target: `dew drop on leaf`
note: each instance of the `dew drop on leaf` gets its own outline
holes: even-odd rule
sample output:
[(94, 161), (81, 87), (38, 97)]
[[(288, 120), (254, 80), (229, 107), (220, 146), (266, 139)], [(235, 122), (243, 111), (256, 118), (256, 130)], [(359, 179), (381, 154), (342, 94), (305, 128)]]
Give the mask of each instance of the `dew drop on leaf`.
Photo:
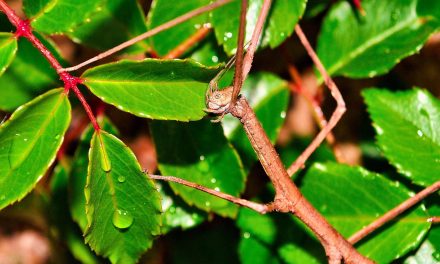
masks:
[(117, 180), (119, 181), (117, 182), (124, 183), (126, 179), (124, 176), (118, 176)]
[(247, 239), (251, 237), (249, 236), (251, 236), (249, 232), (244, 232), (243, 235), (244, 238)]
[(101, 156), (101, 168), (106, 172), (110, 172), (111, 170), (111, 163), (110, 161), (104, 153), (102, 153)]
[(421, 130), (417, 130), (417, 134), (419, 137), (423, 137), (424, 134), (423, 133)]
[(126, 229), (130, 227), (133, 223), (134, 219), (133, 217), (128, 211), (120, 209), (118, 209), (114, 212), (112, 221), (114, 226), (119, 229)]

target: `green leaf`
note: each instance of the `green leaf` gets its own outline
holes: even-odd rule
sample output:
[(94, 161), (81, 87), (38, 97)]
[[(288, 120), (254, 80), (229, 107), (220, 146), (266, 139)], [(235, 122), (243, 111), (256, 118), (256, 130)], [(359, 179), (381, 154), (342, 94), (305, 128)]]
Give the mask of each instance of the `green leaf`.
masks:
[[(348, 237), (399, 204), (412, 196), (411, 192), (397, 182), (392, 182), (378, 174), (369, 172), (360, 167), (351, 167), (335, 163), (317, 163), (309, 169), (302, 182), (301, 190), (304, 195), (343, 236)], [(420, 205), (404, 216), (393, 220), (383, 228), (358, 244), (357, 248), (362, 254), (374, 260), (378, 263), (387, 263), (405, 254), (418, 246), (429, 229), (430, 225), (426, 220), (427, 214), (424, 206)]]
[(10, 64), (14, 58), (17, 50), (17, 40), (14, 35), (15, 34), (0, 32), (0, 76), (4, 73), (6, 69)]
[[(427, 238), (429, 242), (434, 248), (433, 257), (439, 261), (440, 261), (440, 227), (438, 224), (434, 224), (431, 228), (431, 229)], [(437, 194), (434, 194), (429, 197), (431, 198), (433, 203), (429, 206), (428, 211), (431, 217), (432, 216), (440, 216), (440, 206), (439, 197), (440, 193), (438, 191)]]
[(366, 17), (359, 17), (347, 1), (342, 1), (334, 6), (324, 20), (320, 35), (318, 39), (318, 54), (330, 75), (341, 75), (354, 78), (373, 77), (387, 72), (402, 59), (419, 51), (427, 39), (435, 30), (438, 22), (430, 15), (417, 13), (418, 5), (425, 5), (425, 8), (432, 8), (437, 1), (423, 0), (363, 0), (362, 5), (366, 13)]
[(241, 208), (238, 219), (237, 224), (240, 229), (242, 234), (239, 246), (239, 253), (241, 262), (246, 264), (269, 263), (305, 263), (309, 264), (316, 263), (322, 263), (323, 251), (318, 242), (311, 239), (289, 215), (274, 214), (262, 215), (256, 212), (246, 208)]
[(0, 209), (23, 198), (35, 185), (43, 176), (46, 171), (55, 158), (55, 156), (63, 140), (63, 136), (70, 122), (70, 104), (63, 89), (54, 89), (24, 105), (16, 110), (8, 120), (0, 126)]
[[(141, 8), (136, 0), (108, 0), (105, 5), (101, 6), (99, 13), (94, 14), (89, 22), (79, 25), (71, 32), (67, 32), (67, 35), (76, 42), (100, 50), (107, 50), (121, 43), (137, 36), (147, 31), (144, 15)], [(148, 48), (147, 41), (145, 40), (137, 43), (124, 50), (124, 52), (135, 53), (139, 53), (144, 51)]]
[[(83, 232), (85, 231), (87, 226), (86, 207), (86, 199), (84, 191), (86, 184), (87, 175), (88, 153), (90, 148), (90, 144), (94, 131), (93, 126), (90, 124), (85, 130), (82, 135), (78, 146), (75, 152), (69, 177), (69, 190), (70, 212), (75, 222), (76, 221)], [(98, 118), (98, 122), (103, 130), (108, 131), (113, 134), (118, 134), (117, 130), (107, 118)]]
[[(150, 127), (152, 132), (158, 156), (159, 168), (163, 175), (175, 176), (201, 185), (212, 189), (216, 189), (234, 196), (239, 196), (244, 190), (245, 184), (245, 177), (240, 160), (236, 152), (228, 143), (219, 124), (214, 124), (205, 119), (197, 122), (186, 123), (159, 121), (152, 122)], [(173, 183), (171, 186), (174, 192), (180, 195), (187, 203), (192, 204), (208, 212), (212, 211), (223, 216), (234, 217), (238, 211), (238, 207), (232, 203), (197, 190)]]
[[(206, 23), (208, 23), (208, 13), (205, 13), (173, 27), (152, 37), (151, 42), (154, 51), (160, 56), (164, 56), (194, 34), (199, 29)], [(206, 5), (210, 4), (211, 0), (190, 0), (180, 1), (158, 0), (153, 0), (152, 7), (149, 13), (147, 23), (150, 30), (188, 12)]]
[(177, 228), (180, 228), (184, 230), (191, 228), (200, 224), (207, 219), (207, 214), (199, 209), (195, 207), (190, 206), (182, 200), (179, 196), (175, 195), (167, 184), (157, 183), (155, 184), (159, 187), (159, 191), (161, 195), (162, 199), (163, 217), (163, 224), (161, 227), (162, 234), (168, 233), (170, 231)]
[(26, 15), (28, 18), (32, 18), (38, 15), (40, 11), (44, 10), (45, 7), (50, 5), (54, 5), (56, 1), (57, 0), (23, 0), (23, 10)]
[(131, 61), (125, 60), (92, 68), (84, 73), (82, 77), (92, 92), (106, 102), (116, 106), (120, 109), (141, 117), (165, 120), (178, 120), (183, 121), (198, 120), (205, 116), (205, 95), (209, 82), (216, 74), (219, 69), (205, 67), (189, 60), (164, 60), (146, 59), (142, 61)]
[[(273, 74), (267, 73), (259, 73), (254, 75), (250, 75), (243, 86), (242, 93), (249, 101), (270, 140), (275, 143), (279, 131), (284, 121), (289, 101), (289, 92), (286, 82)], [(250, 143), (240, 122), (235, 118), (229, 115), (224, 118), (223, 126), (226, 136), (233, 144), (239, 152), (245, 166), (249, 168), (257, 159), (256, 155)]]
[(27, 17), (31, 19), (31, 25), (37, 31), (49, 34), (55, 34), (71, 32), (78, 26), (82, 24), (87, 23), (93, 18), (93, 15), (101, 11), (102, 7), (107, 1), (105, 0), (90, 0), (86, 1), (80, 0), (40, 0), (36, 1), (32, 0), (24, 0), (23, 4)]
[(440, 171), (440, 101), (426, 91), (419, 89), (394, 93), (387, 90), (369, 89), (363, 92), (364, 97), (375, 128), (377, 133), (377, 141), (387, 159), (397, 168), (399, 172), (406, 176), (416, 183), (425, 186), (431, 185), (438, 180), (438, 175), (433, 172)]
[[(269, 46), (275, 48), (291, 35), (297, 22), (304, 12), (306, 4), (306, 0), (275, 0), (272, 5), (263, 34), (262, 45), (264, 47)], [(237, 39), (239, 23), (239, 16), (241, 8), (240, 1), (236, 0), (231, 3), (212, 11), (211, 21), (215, 30), (215, 34), (219, 43), (223, 45), (226, 53), (230, 55), (234, 53), (237, 45)], [(250, 40), (253, 31), (263, 2), (262, 0), (250, 0), (247, 14), (246, 37), (246, 42)]]
[(110, 134), (101, 131), (94, 134), (91, 143), (87, 181), (85, 190), (86, 198), (86, 210), (88, 225), (84, 235), (86, 241), (97, 254), (110, 258), (111, 263), (135, 263), (146, 249), (151, 247), (154, 236), (160, 233), (161, 214), (160, 197), (152, 181), (142, 173), (141, 168), (131, 150), (118, 139)]
[(204, 65), (209, 66), (217, 66), (220, 62), (224, 62), (228, 60), (226, 55), (221, 47), (217, 43), (214, 36), (211, 35), (206, 39), (197, 47), (193, 50), (191, 54), (190, 53), (188, 57)]
[(99, 262), (97, 257), (93, 254), (91, 250), (84, 242), (79, 229), (73, 222), (70, 216), (68, 208), (69, 208), (68, 199), (68, 186), (69, 168), (68, 168), (62, 164), (67, 162), (65, 161), (57, 164), (54, 170), (50, 183), (50, 187), (51, 191), (49, 209), (50, 207), (51, 228), (58, 231), (53, 233), (57, 234), (55, 238), (57, 243), (61, 244), (65, 243), (68, 247), (74, 257), (82, 263), (89, 264), (98, 264)]
[[(55, 70), (53, 70), (48, 62), (30, 42), (24, 38), (20, 38), (18, 41), (18, 51), (16, 56), (7, 70), (0, 78), (0, 82), (2, 86), (0, 90), (0, 109), (7, 111), (12, 111), (19, 106), (29, 101), (46, 90), (62, 85)], [(45, 46), (54, 54), (57, 59), (61, 59), (53, 44), (40, 35), (36, 34)]]

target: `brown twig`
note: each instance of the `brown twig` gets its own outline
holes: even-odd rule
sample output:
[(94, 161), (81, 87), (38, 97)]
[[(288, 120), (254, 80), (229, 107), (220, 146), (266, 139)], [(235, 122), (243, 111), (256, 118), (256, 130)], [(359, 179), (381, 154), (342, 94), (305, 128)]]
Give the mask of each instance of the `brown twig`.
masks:
[(262, 214), (264, 214), (270, 211), (270, 208), (266, 205), (257, 203), (243, 199), (235, 197), (231, 195), (205, 187), (201, 185), (191, 182), (172, 176), (164, 176), (149, 174), (147, 173), (148, 176), (153, 179), (158, 180), (178, 183), (179, 184), (184, 185), (188, 187), (193, 188), (223, 199), (232, 202), (232, 203), (246, 207), (256, 211)]
[[(305, 88), (302, 84), (302, 79), (298, 71), (294, 65), (288, 63), (288, 71), (291, 77), (294, 82), (293, 87), (290, 84), (289, 87), (293, 93), (297, 93), (304, 97), (313, 111), (314, 115), (313, 115), (317, 123), (321, 129), (325, 127), (328, 123), (325, 117), (321, 107), (320, 102), (315, 96), (311, 94), (309, 90)], [(326, 140), (332, 149), (334, 154), (337, 161), (341, 163), (345, 163), (345, 160), (341, 151), (339, 147), (336, 142), (334, 134), (330, 131), (326, 136)], [(288, 171), (289, 175), (293, 175), (292, 174)]]
[(330, 90), (332, 95), (336, 101), (337, 105), (336, 108), (328, 122), (322, 129), (310, 144), (291, 166), (288, 169), (289, 175), (292, 175), (299, 169), (303, 166), (305, 162), (321, 143), (336, 125), (346, 110), (345, 103), (341, 94), (338, 88), (331, 78), (310, 44), (302, 30), (298, 24), (295, 28), (296, 33), (307, 52), (316, 66), (318, 70), (324, 78), (325, 83)]
[(207, 25), (203, 25), (191, 36), (168, 53), (168, 54), (162, 57), (165, 59), (173, 59), (181, 57), (182, 55), (192, 47), (202, 40), (210, 33), (212, 29), (211, 27)]
[(228, 3), (233, 0), (218, 0), (213, 3), (191, 11), (185, 14), (167, 22), (140, 35), (116, 46), (98, 55), (75, 66), (67, 68), (61, 69), (61, 71), (69, 72), (77, 70), (87, 65), (109, 56), (118, 52), (140, 41), (155, 35), (163, 31), (175, 26), (192, 18), (201, 14), (215, 9)]
[(243, 63), (244, 53), (243, 55), (244, 50), (244, 46), (246, 26), (246, 17), (248, 4), (248, 0), (241, 0), (240, 22), (239, 27), (237, 44), (236, 59), (237, 62), (241, 62), (236, 64), (233, 83), (233, 89), (230, 101), (229, 107), (232, 108), (235, 104), (242, 87), (244, 79), (243, 72)]
[(243, 63), (243, 71), (242, 80), (243, 82), (246, 78), (251, 68), (255, 52), (256, 52), (263, 28), (271, 6), (272, 1), (270, 0), (264, 0), (256, 25), (251, 38), (250, 43), (244, 58)]
[(439, 224), (440, 222), (440, 217), (438, 216), (434, 216), (436, 217), (432, 217), (428, 218), (427, 222), (428, 221), (430, 223), (435, 224)]
[(412, 197), (408, 199), (396, 207), (392, 209), (376, 220), (351, 236), (348, 240), (350, 243), (354, 244), (356, 243), (386, 223), (395, 218), (413, 206), (421, 201), (429, 195), (434, 193), (440, 189), (440, 180), (432, 185), (426, 188)]
[(231, 110), (231, 114), (240, 120), (249, 139), (266, 173), (269, 177), (275, 188), (275, 200), (273, 206), (275, 210), (283, 212), (290, 212), (296, 215), (300, 219), (313, 231), (324, 247), (330, 263), (340, 263), (342, 259), (347, 263), (374, 263), (369, 260), (357, 252), (319, 213), (302, 195), (287, 173), (276, 151), (258, 120), (254, 112), (244, 97), (241, 97), (236, 104)]

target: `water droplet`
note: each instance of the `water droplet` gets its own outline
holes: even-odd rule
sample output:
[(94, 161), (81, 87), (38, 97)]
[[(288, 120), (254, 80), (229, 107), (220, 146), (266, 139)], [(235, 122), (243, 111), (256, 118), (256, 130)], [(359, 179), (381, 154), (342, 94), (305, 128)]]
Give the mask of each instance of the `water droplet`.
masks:
[(128, 211), (118, 209), (114, 212), (112, 222), (113, 220), (113, 224), (116, 228), (123, 229), (129, 228), (133, 223), (134, 218), (133, 217)]
[(286, 34), (283, 32), (281, 32), (280, 35), (280, 37), (284, 38)]
[(119, 181), (117, 182), (124, 183), (126, 179), (124, 176), (118, 176), (117, 180)]
[(438, 251), (434, 252), (432, 255), (436, 260), (440, 261), (440, 252)]
[(28, 141), (28, 139), (26, 138), (22, 139), (25, 141)]
[(214, 190), (219, 192), (220, 190), (220, 188), (219, 187), (215, 187)]
[(233, 37), (232, 36), (233, 34), (231, 32), (228, 32), (224, 33), (224, 39), (223, 37), (224, 41), (226, 41), (229, 39)]
[(106, 156), (105, 154), (104, 156), (102, 152), (100, 156), (101, 160), (101, 168), (106, 172), (110, 172), (111, 170), (111, 163), (110, 161)]
[(423, 137), (424, 134), (423, 133), (421, 130), (417, 130), (417, 134), (419, 137)]
[(20, 136), (20, 134), (18, 133), (14, 134), (17, 136)]
[(211, 58), (212, 62), (217, 63), (218, 63), (219, 59), (218, 56), (212, 56)]
[(211, 181), (211, 183), (216, 183), (216, 179), (214, 178), (212, 178)]
[(380, 135), (384, 134), (383, 133), (383, 129), (381, 127), (377, 126), (375, 126), (377, 134)]
[(56, 141), (57, 140), (61, 137), (60, 136), (58, 133), (55, 137)]
[(201, 28), (201, 25), (200, 24), (196, 24), (195, 23), (194, 28), (197, 29)]
[(210, 207), (211, 206), (209, 201), (206, 201), (205, 204), (206, 207)]
[(243, 236), (245, 239), (249, 239), (251, 235), (250, 234), (249, 232), (245, 232), (244, 231)]
[(199, 158), (201, 162), (202, 161), (205, 160), (205, 156), (203, 155), (202, 154)]
[(284, 119), (286, 116), (286, 112), (284, 111), (282, 111), (280, 115), (280, 117)]

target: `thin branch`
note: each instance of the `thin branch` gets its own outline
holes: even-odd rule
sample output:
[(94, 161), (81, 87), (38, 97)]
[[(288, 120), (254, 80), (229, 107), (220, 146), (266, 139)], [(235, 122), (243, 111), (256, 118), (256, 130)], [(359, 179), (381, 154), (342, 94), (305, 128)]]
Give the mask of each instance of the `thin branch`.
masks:
[(76, 85), (75, 85), (71, 87), (77, 97), (83, 106), (84, 109), (86, 113), (91, 121), (95, 131), (99, 131), (100, 129), (100, 127), (90, 107), (82, 94)]
[(438, 216), (434, 216), (436, 217), (432, 217), (428, 218), (427, 222), (428, 221), (430, 223), (435, 224), (439, 224), (440, 222), (440, 217)]
[[(319, 100), (316, 99), (314, 95), (311, 94), (309, 90), (305, 88), (302, 84), (302, 79), (296, 67), (291, 64), (288, 64), (288, 71), (291, 77), (294, 82), (294, 87), (290, 86), (292, 92), (295, 92), (301, 95), (305, 98), (313, 112), (315, 120), (321, 129), (325, 127), (328, 123), (323, 113)], [(337, 161), (341, 163), (345, 163), (345, 160), (343, 156), (342, 152), (336, 142), (334, 134), (331, 131), (327, 134), (326, 139), (327, 143), (330, 145)], [(293, 175), (292, 174), (288, 171), (289, 175)]]
[(191, 182), (172, 176), (163, 176), (150, 174), (146, 173), (151, 179), (173, 182), (193, 188), (223, 199), (232, 202), (232, 203), (246, 207), (256, 211), (262, 214), (269, 212), (269, 207), (266, 205), (257, 203), (243, 199), (235, 197), (231, 195), (205, 187), (195, 183)]
[(209, 25), (204, 25), (200, 28), (191, 36), (178, 46), (172, 50), (166, 55), (162, 58), (167, 59), (173, 59), (181, 57), (185, 52), (205, 38), (211, 31), (212, 29)]
[(310, 44), (302, 30), (298, 24), (295, 28), (296, 33), (304, 47), (319, 71), (324, 78), (325, 83), (330, 90), (332, 95), (336, 101), (337, 106), (330, 119), (328, 123), (318, 134), (311, 143), (297, 159), (288, 169), (289, 175), (292, 175), (299, 169), (303, 166), (305, 162), (321, 143), (336, 125), (339, 121), (346, 110), (345, 103), (341, 94), (338, 88), (331, 78)]
[(421, 201), (429, 195), (434, 193), (440, 189), (440, 180), (432, 185), (426, 188), (412, 197), (408, 199), (396, 207), (386, 213), (381, 217), (376, 220), (353, 235), (347, 240), (354, 245), (356, 243), (377, 229), (404, 212), (413, 206)]
[(248, 4), (248, 0), (242, 0), (241, 3), (240, 19), (237, 44), (236, 59), (236, 66), (234, 76), (233, 85), (233, 89), (229, 106), (230, 108), (233, 107), (241, 90), (244, 79), (242, 74), (243, 70), (243, 62), (244, 54), (243, 54), (246, 29), (246, 17)]
[(270, 0), (264, 0), (259, 17), (258, 18), (253, 34), (251, 38), (250, 43), (244, 58), (243, 65), (243, 71), (242, 80), (244, 81), (246, 78), (251, 68), (255, 52), (256, 52), (263, 28), (271, 6), (272, 1)]
[(290, 178), (281, 161), (275, 149), (270, 141), (252, 109), (244, 97), (240, 97), (235, 105), (231, 110), (231, 114), (240, 120), (247, 135), (266, 173), (270, 179), (275, 189), (275, 199), (272, 207), (277, 211), (284, 212), (290, 212), (294, 214), (312, 230), (324, 247), (330, 263), (339, 263), (342, 257), (346, 263), (374, 263), (369, 260), (357, 252), (326, 220), (304, 197), (300, 192), (298, 188)]
[(196, 9), (176, 18), (167, 22), (140, 35), (108, 50), (98, 55), (75, 66), (63, 69), (60, 71), (68, 71), (68, 72), (77, 70), (87, 65), (109, 56), (118, 52), (140, 41), (155, 35), (163, 31), (175, 26), (203, 13), (213, 10), (228, 3), (233, 0), (218, 0), (218, 1), (203, 7)]

